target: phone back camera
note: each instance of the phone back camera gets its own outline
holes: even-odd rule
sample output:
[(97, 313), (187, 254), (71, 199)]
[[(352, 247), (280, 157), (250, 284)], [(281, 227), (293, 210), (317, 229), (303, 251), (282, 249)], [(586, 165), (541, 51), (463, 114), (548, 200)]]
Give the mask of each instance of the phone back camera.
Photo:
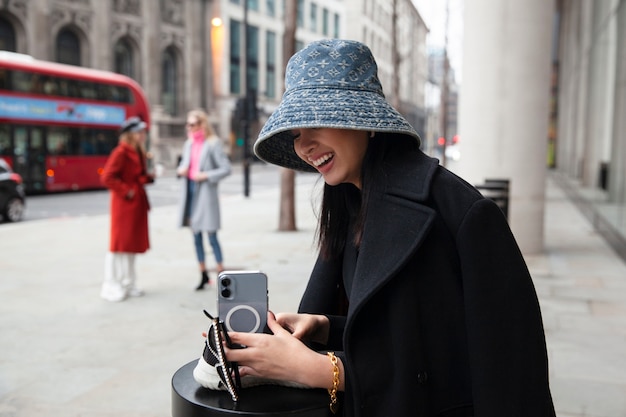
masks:
[(230, 286), (231, 282), (230, 278), (229, 278), (226, 277), (221, 280), (221, 283), (223, 287), (226, 287)]
[(221, 291), (221, 293), (222, 297), (227, 298), (229, 298), (230, 297), (232, 293), (230, 289), (228, 288), (223, 288)]

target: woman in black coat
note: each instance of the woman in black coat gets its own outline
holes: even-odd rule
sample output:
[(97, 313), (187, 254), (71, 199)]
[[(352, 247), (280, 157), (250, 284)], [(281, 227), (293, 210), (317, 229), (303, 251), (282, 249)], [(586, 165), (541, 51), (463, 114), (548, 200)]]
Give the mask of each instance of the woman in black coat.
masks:
[(262, 129), (254, 150), (261, 159), (289, 168), (322, 173), (325, 183), (318, 230), (320, 253), (297, 313), (268, 314), (268, 324), (274, 335), (230, 333), (231, 341), (248, 346), (246, 350), (225, 349), (228, 359), (239, 363), (242, 375), (255, 375), (329, 389), (331, 408), (340, 408), (345, 416), (413, 416), (542, 417), (555, 416), (549, 388), (546, 347), (540, 311), (530, 274), (505, 218), (495, 203), (482, 197), (476, 189), (421, 152), (419, 138), (407, 121), (384, 100), (372, 54), (366, 46), (355, 41), (326, 40), (313, 43), (292, 57), (286, 71), (286, 91), (281, 104)]

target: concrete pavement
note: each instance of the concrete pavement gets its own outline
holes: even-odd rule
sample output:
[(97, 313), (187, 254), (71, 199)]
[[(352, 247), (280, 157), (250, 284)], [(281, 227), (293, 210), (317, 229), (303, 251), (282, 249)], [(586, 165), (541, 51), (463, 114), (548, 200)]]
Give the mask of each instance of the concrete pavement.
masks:
[[(31, 221), (0, 226), (0, 417), (26, 417), (44, 415), (48, 417), (170, 417), (170, 378), (178, 368), (200, 355), (204, 343), (200, 334), (208, 326), (201, 310), (215, 311), (215, 290), (192, 291), (199, 279), (189, 230), (175, 228), (176, 206), (155, 207), (150, 213), (151, 251), (138, 257), (138, 284), (147, 292), (144, 297), (111, 304), (98, 298), (108, 237), (108, 215)], [(546, 203), (546, 251), (542, 255), (526, 257), (535, 281), (543, 312), (550, 357), (552, 390), (559, 417), (626, 417), (626, 266), (601, 239), (559, 188), (549, 180)], [(275, 311), (295, 310), (315, 258), (313, 209), (319, 189), (311, 175), (297, 175), (297, 232), (277, 232), (279, 189), (252, 191), (250, 197), (226, 196), (222, 197), (223, 229), (219, 234), (228, 268), (261, 269), (269, 275), (270, 308)], [(214, 261), (208, 253), (209, 265)]]

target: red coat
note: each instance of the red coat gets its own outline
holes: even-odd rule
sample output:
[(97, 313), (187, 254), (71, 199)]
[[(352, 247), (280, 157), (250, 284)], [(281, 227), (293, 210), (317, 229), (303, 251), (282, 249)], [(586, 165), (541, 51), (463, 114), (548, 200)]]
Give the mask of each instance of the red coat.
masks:
[[(134, 147), (122, 142), (112, 152), (105, 165), (101, 180), (104, 185), (110, 190), (110, 211), (111, 215), (110, 230), (110, 241), (109, 250), (113, 252), (142, 253), (149, 249), (148, 213), (150, 206), (144, 187), (146, 183), (152, 182), (152, 177), (146, 174), (144, 161)], [(132, 198), (127, 197), (129, 190), (135, 190)]]

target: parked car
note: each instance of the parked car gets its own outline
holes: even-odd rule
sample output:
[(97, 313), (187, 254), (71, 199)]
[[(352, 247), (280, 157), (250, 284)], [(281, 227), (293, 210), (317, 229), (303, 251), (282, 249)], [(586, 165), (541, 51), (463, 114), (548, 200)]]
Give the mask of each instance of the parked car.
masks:
[(22, 182), (22, 178), (19, 174), (15, 173), (4, 159), (0, 158), (0, 220), (5, 221), (16, 222), (21, 220), (23, 216), (25, 207), (25, 194)]

